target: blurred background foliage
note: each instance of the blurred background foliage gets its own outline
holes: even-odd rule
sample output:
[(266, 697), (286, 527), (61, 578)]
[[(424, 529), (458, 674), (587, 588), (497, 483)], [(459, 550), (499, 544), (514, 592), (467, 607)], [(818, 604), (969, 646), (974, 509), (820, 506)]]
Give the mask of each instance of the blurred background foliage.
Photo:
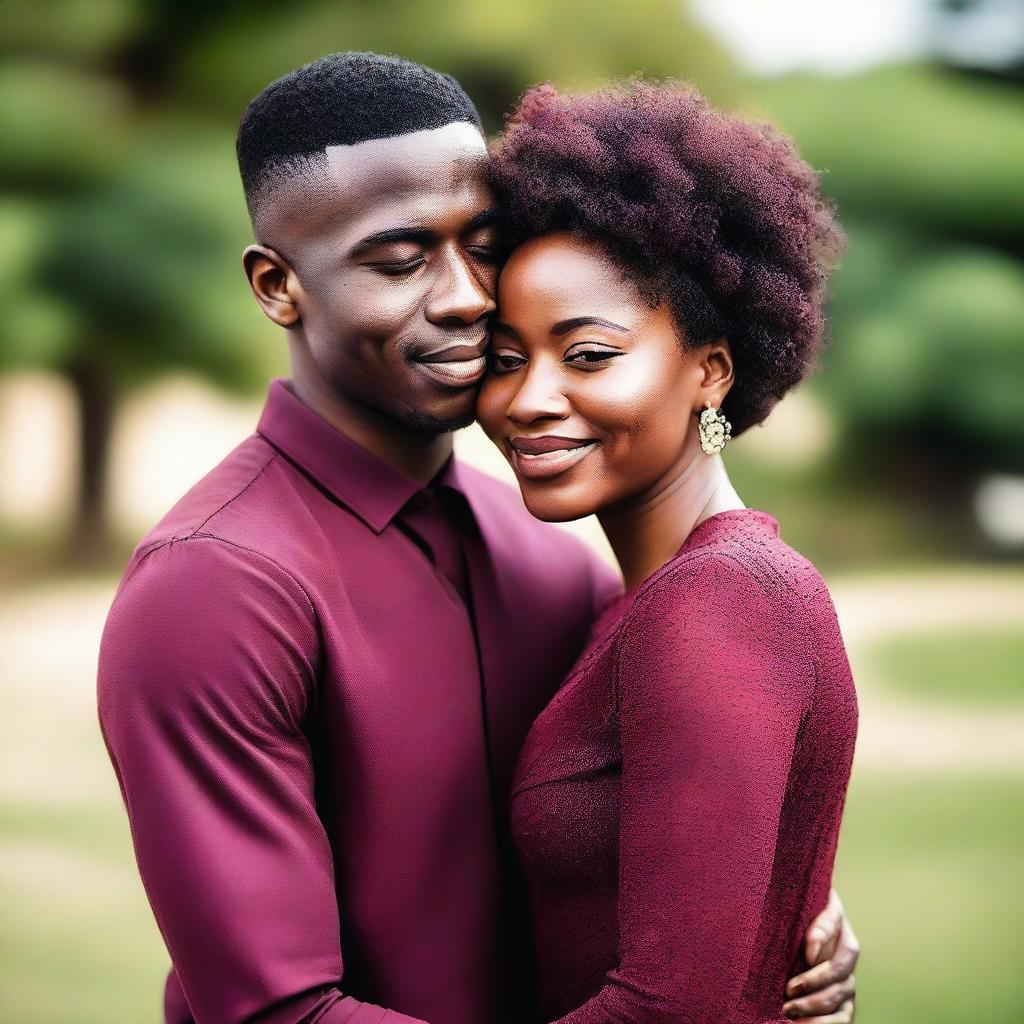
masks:
[[(253, 392), (282, 367), (281, 347), (248, 298), (237, 258), (249, 234), (233, 159), (233, 133), (243, 106), (266, 82), (330, 48), (368, 48), (400, 53), (456, 74), (475, 98), (492, 132), (524, 86), (542, 78), (581, 89), (620, 75), (680, 76), (697, 82), (714, 102), (772, 119), (793, 134), (837, 201), (852, 244), (834, 287), (833, 344), (817, 387), (839, 429), (833, 461), (847, 481), (823, 490), (838, 496), (885, 480), (896, 493), (886, 520), (924, 517), (916, 546), (870, 542), (879, 557), (917, 556), (959, 543), (966, 553), (1000, 553), (972, 516), (971, 501), (986, 473), (1024, 470), (1024, 268), (1024, 110), (1018, 66), (953, 68), (933, 57), (841, 76), (801, 73), (754, 79), (704, 23), (679, 2), (606, 3), (367, 0), (292, 3), (111, 0), (10, 1), (5, 5), (0, 97), (6, 140), (0, 155), (0, 224), (8, 241), (0, 257), (0, 282), (7, 298), (0, 351), (0, 369), (40, 365), (64, 376), (75, 388), (80, 415), (78, 507), (70, 529), (81, 556), (108, 550), (107, 458), (117, 405), (132, 388), (168, 370), (195, 370), (223, 387)], [(959, 31), (949, 16), (980, 5), (942, 3), (927, 24), (936, 35)], [(838, 545), (812, 530), (807, 537), (811, 555), (843, 562)], [(809, 486), (829, 466), (795, 475)], [(793, 474), (778, 480), (792, 494)], [(936, 511), (935, 490), (947, 496)]]
[[(865, 948), (860, 976), (862, 1024), (953, 1023), (1017, 1020), (1024, 997), (1019, 961), (1024, 826), (1021, 821), (1024, 542), (1024, 4), (1019, 0), (779, 0), (758, 6), (746, 0), (628, 0), (494, 3), (483, 0), (296, 0), (288, 5), (260, 0), (7, 0), (0, 8), (0, 295), (0, 401), (15, 401), (4, 385), (35, 371), (60, 382), (76, 413), (61, 444), (74, 447), (65, 515), (5, 520), (6, 466), (38, 457), (0, 432), (0, 580), (12, 586), (0, 602), (4, 697), (0, 741), (5, 920), (17, 924), (0, 934), (0, 1018), (74, 1024), (155, 1021), (166, 958), (133, 870), (126, 825), (95, 726), (92, 690), (96, 639), (126, 550), (143, 530), (112, 513), (119, 492), (141, 507), (147, 490), (173, 476), (169, 453), (192, 445), (196, 464), (221, 457), (203, 417), (180, 412), (156, 422), (132, 403), (171, 375), (196, 374), (240, 406), (239, 430), (249, 430), (268, 376), (285, 373), (284, 345), (250, 298), (239, 260), (250, 233), (234, 160), (234, 132), (245, 103), (272, 79), (333, 49), (360, 48), (398, 53), (453, 73), (475, 98), (491, 133), (524, 87), (541, 79), (580, 89), (633, 73), (691, 79), (717, 104), (778, 122), (823, 175), (851, 242), (832, 289), (832, 337), (819, 373), (768, 421), (732, 445), (726, 458), (744, 499), (779, 516), (787, 538), (830, 573), (862, 696), (861, 736), (837, 878)], [(894, 58), (834, 68), (824, 59), (765, 71), (721, 25), (724, 11), (813, 51), (816, 15), (831, 10), (831, 32), (856, 37), (863, 22), (897, 8), (916, 11), (912, 44)], [(135, 432), (170, 435), (148, 477), (112, 480), (112, 453)], [(41, 405), (18, 440), (45, 433)]]
[(260, 3), (176, 3), (134, 0), (40, 3), (18, 0), (6, 5), (0, 95), (7, 133), (0, 160), (0, 226), (9, 240), (0, 257), (0, 282), (8, 299), (0, 350), (0, 368), (42, 366), (62, 374), (75, 388), (80, 415), (78, 504), (70, 527), (80, 556), (108, 549), (107, 459), (117, 404), (131, 388), (170, 369), (199, 371), (223, 387), (254, 390), (282, 364), (271, 330), (255, 318), (238, 269), (238, 253), (249, 235), (230, 148), (240, 109), (267, 81), (333, 46), (394, 51), (455, 73), (475, 98), (492, 132), (525, 84), (545, 78), (577, 88), (631, 73), (692, 78), (714, 101), (770, 117), (792, 132), (838, 202), (852, 242), (845, 268), (836, 278), (832, 349), (822, 387), (841, 428), (843, 465), (907, 481), (906, 464), (915, 466), (902, 505), (909, 516), (926, 515), (936, 486), (946, 490), (942, 521), (916, 536), (941, 535), (943, 522), (962, 532), (967, 549), (985, 549), (968, 512), (974, 486), (990, 470), (1020, 471), (1024, 447), (1023, 346), (1024, 133), (1019, 82), (1015, 75), (973, 75), (924, 62), (834, 79), (798, 74), (766, 81), (747, 77), (718, 40), (679, 4), (654, 0), (638, 4), (438, 2)]

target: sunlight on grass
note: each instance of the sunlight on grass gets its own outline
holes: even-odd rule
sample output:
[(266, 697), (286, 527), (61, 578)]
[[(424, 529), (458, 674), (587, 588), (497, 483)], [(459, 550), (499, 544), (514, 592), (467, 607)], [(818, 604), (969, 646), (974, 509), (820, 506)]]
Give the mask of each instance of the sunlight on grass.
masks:
[(1019, 969), (1019, 923), (1024, 907), (1024, 823), (1020, 810), (1024, 786), (1017, 778), (962, 779), (951, 776), (909, 780), (856, 775), (847, 802), (835, 882), (863, 947), (857, 974), (859, 997), (858, 1024), (905, 1024), (911, 1020), (936, 1024), (998, 1024), (1018, 1018), (1024, 1001), (1024, 976)]
[[(857, 973), (860, 1005), (857, 1024), (901, 1024), (918, 1019), (933, 1024), (997, 1024), (1014, 1019), (1024, 1001), (1024, 979), (1017, 968), (1016, 937), (1024, 903), (1024, 834), (1020, 811), (1023, 784), (1016, 778), (902, 780), (871, 776), (855, 778), (848, 803), (835, 880), (864, 949)], [(0, 983), (7, 1021), (45, 1020), (50, 1024), (158, 1024), (166, 958), (137, 876), (120, 808), (112, 803), (87, 814), (81, 810), (7, 811), (2, 819), (5, 922), (18, 933), (3, 935)]]
[(871, 646), (869, 656), (879, 678), (894, 692), (902, 695), (988, 706), (1024, 703), (1024, 631), (1004, 629), (973, 629), (942, 632), (918, 632), (886, 638)]

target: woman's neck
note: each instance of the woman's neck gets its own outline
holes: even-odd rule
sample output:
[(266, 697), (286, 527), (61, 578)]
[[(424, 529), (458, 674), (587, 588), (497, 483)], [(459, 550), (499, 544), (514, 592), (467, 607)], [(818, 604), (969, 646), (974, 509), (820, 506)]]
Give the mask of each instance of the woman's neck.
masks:
[(745, 507), (732, 485), (720, 456), (708, 456), (697, 446), (689, 446), (673, 469), (646, 492), (618, 505), (598, 513), (598, 518), (622, 570), (627, 590), (634, 589), (675, 555), (694, 528), (701, 522), (718, 512)]

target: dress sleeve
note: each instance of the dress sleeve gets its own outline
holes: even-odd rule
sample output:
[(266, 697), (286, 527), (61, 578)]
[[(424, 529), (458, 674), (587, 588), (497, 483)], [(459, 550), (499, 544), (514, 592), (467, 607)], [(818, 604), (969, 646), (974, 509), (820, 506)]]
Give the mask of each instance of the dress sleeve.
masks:
[(727, 556), (708, 554), (682, 564), (635, 601), (621, 632), (618, 665), (622, 760), (618, 924), (618, 964), (595, 997), (562, 1019), (562, 1024), (656, 1024), (681, 1021), (732, 1022), (739, 1007), (771, 875), (781, 812), (798, 729), (813, 686), (813, 668), (787, 635), (787, 613), (747, 570)]
[(597, 617), (610, 601), (619, 596), (623, 590), (623, 582), (621, 576), (610, 567), (608, 563), (594, 552), (588, 549), (587, 553), (593, 599), (592, 604), (593, 618)]
[(315, 807), (311, 750), (303, 727), (316, 702), (317, 621), (312, 605), (295, 579), (266, 557), (213, 538), (193, 538), (162, 546), (140, 558), (123, 581), (107, 621), (101, 645), (98, 676), (98, 706), (101, 729), (126, 805), (140, 875), (196, 1024), (229, 1024), (256, 1019), (273, 1024), (404, 1024), (412, 1019), (342, 994), (343, 968), (331, 848)]

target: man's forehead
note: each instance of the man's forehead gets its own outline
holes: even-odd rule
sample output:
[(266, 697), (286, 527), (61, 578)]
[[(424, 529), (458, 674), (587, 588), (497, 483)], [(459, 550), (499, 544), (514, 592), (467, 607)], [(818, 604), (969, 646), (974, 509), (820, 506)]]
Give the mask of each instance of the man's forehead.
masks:
[(440, 128), (420, 131), (393, 137), (371, 140), (348, 146), (331, 146), (326, 149), (328, 177), (345, 194), (366, 196), (391, 192), (445, 190), (470, 181), (483, 181), (486, 173), (487, 153), (486, 144), (478, 128), (472, 124), (457, 122)]
[(378, 231), (386, 219), (404, 223), (429, 217), (472, 217), (491, 204), (486, 178), (487, 148), (479, 129), (469, 123), (454, 123), (444, 127), (345, 146), (327, 147), (326, 164), (319, 173), (298, 176), (279, 194), (272, 208), (267, 210), (258, 229), (270, 244), (279, 244), (287, 249), (315, 235), (359, 232), (369, 226)]

